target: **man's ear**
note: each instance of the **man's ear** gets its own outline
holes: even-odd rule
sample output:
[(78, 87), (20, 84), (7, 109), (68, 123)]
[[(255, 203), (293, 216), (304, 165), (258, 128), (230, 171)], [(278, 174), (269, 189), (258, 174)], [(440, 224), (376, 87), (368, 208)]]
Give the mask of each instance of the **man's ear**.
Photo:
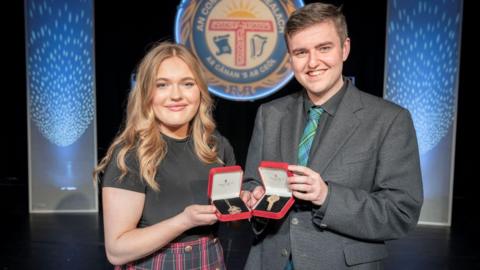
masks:
[(287, 55), (289, 63), (291, 64), (291, 54), (289, 48), (289, 43), (288, 45), (289, 39), (287, 36), (285, 39), (286, 44), (286, 48), (288, 56)]
[(349, 55), (350, 51), (350, 39), (347, 37), (343, 43), (342, 52), (343, 55), (342, 56), (343, 61), (346, 61)]

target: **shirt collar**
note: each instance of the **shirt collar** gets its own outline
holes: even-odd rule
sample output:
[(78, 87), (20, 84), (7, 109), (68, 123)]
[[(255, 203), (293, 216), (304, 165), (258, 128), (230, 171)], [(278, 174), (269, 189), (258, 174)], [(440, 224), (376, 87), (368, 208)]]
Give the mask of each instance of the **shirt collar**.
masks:
[[(316, 107), (320, 107), (323, 108), (325, 112), (332, 116), (334, 116), (337, 109), (346, 91), (347, 87), (348, 84), (346, 79), (344, 78), (343, 80), (344, 82), (340, 90), (333, 96), (322, 105)], [(314, 103), (309, 99), (308, 95), (305, 90), (303, 94), (304, 100), (303, 104), (304, 108), (304, 112), (308, 115), (308, 112), (311, 107), (315, 107)]]

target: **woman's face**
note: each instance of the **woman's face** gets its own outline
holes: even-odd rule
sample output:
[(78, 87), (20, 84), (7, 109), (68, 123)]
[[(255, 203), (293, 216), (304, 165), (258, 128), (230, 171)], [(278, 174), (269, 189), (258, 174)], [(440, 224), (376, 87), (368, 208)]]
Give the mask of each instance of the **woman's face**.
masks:
[(160, 66), (157, 73), (153, 93), (153, 99), (152, 104), (156, 119), (160, 122), (160, 129), (162, 133), (170, 137), (177, 138), (183, 138), (188, 135), (189, 123), (195, 116), (198, 110), (200, 103), (200, 90), (197, 84), (194, 76), (190, 69), (184, 61), (177, 57), (171, 57), (163, 61)]

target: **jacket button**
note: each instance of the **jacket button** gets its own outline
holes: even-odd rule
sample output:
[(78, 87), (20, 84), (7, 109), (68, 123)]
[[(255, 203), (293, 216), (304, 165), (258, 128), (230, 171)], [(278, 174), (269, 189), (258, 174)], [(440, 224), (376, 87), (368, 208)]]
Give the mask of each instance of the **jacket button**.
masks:
[(286, 249), (282, 249), (281, 254), (283, 257), (287, 257), (289, 254), (288, 250)]
[(298, 218), (292, 218), (291, 222), (293, 225), (297, 225), (299, 222)]
[(188, 245), (184, 248), (185, 252), (191, 252), (192, 250), (192, 246), (190, 245)]

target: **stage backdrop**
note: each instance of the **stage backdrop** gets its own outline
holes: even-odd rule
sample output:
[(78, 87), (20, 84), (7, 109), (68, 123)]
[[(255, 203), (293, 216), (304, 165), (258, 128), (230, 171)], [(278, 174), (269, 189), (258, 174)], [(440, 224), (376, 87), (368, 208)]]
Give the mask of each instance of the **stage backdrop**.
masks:
[(424, 203), (420, 218), (420, 224), (450, 225), (451, 221), (456, 123), (462, 14), (463, 8), (463, 1), (459, 0), (426, 1), (408, 0), (388, 0), (387, 27), (387, 37), (384, 94), (385, 98), (401, 105), (411, 112), (418, 138), (424, 189)]
[(79, 0), (75, 1), (59, 0), (26, 0), (25, 5), (27, 85), (29, 155), (29, 178), (30, 212), (98, 212), (97, 190), (91, 179), (91, 174), (96, 162), (96, 143), (93, 32), (93, 0)]

